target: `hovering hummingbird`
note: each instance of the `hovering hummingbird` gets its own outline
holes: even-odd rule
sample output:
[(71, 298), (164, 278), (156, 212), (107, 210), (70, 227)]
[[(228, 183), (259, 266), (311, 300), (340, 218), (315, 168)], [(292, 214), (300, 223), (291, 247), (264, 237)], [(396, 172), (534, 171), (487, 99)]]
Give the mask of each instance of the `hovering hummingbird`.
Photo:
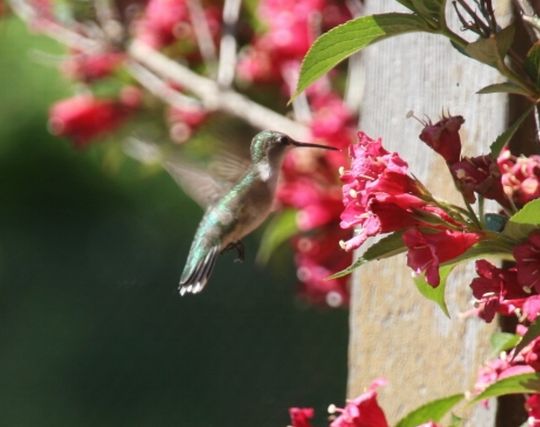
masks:
[[(231, 249), (237, 250), (239, 260), (243, 260), (244, 248), (241, 239), (259, 226), (271, 212), (277, 181), (282, 161), (287, 150), (292, 147), (311, 147), (338, 150), (334, 147), (310, 143), (299, 142), (278, 131), (261, 131), (252, 139), (250, 149), (251, 162), (229, 164), (229, 173), (224, 167), (219, 179), (208, 173), (202, 174), (194, 168), (172, 162), (165, 162), (165, 167), (183, 189), (201, 205), (207, 208), (195, 234), (179, 284), (179, 292), (181, 296), (187, 293), (198, 294), (205, 286), (212, 272), (219, 254)], [(222, 177), (226, 175), (235, 180), (229, 180)]]

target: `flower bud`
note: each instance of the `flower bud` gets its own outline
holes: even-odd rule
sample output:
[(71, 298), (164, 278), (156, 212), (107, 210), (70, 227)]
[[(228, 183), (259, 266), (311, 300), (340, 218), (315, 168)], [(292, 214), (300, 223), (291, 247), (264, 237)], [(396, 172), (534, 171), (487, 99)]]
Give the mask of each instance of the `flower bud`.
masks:
[(464, 121), (463, 116), (451, 116), (449, 117), (445, 117), (437, 123), (433, 124), (430, 122), (426, 125), (419, 136), (419, 138), (435, 151), (443, 157), (448, 164), (452, 164), (460, 160), (461, 146), (461, 142), (459, 134), (459, 130)]

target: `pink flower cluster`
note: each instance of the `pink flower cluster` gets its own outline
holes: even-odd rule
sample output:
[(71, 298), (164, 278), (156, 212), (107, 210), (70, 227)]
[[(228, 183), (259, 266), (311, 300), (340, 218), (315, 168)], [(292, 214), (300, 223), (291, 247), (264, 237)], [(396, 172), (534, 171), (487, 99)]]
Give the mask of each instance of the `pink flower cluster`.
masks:
[(504, 149), (497, 161), (502, 177), (502, 186), (505, 194), (519, 207), (534, 199), (540, 197), (540, 155), (522, 156), (518, 157), (511, 154), (510, 150)]
[[(332, 420), (329, 427), (389, 427), (384, 412), (377, 402), (377, 388), (386, 384), (386, 380), (382, 379), (376, 379), (370, 386), (367, 391), (363, 393), (359, 396), (347, 402), (344, 408), (339, 408), (332, 404), (329, 408)], [(311, 421), (314, 416), (314, 412), (313, 408), (290, 408), (289, 412), (291, 420), (291, 427), (312, 427)], [(416, 427), (440, 427), (439, 424), (429, 421)]]
[(359, 141), (350, 147), (351, 167), (342, 173), (344, 210), (341, 215), (341, 227), (346, 229), (355, 228), (355, 235), (350, 239), (342, 242), (341, 246), (347, 251), (357, 248), (363, 244), (368, 238), (391, 232), (403, 232), (403, 240), (408, 249), (407, 264), (417, 273), (424, 273), (429, 284), (436, 287), (440, 282), (439, 265), (460, 255), (481, 239), (481, 230), (469, 230), (469, 224), (459, 216), (442, 208), (420, 182), (408, 174), (408, 165), (397, 153), (389, 152), (382, 147), (381, 140), (373, 140), (361, 131), (358, 135)]

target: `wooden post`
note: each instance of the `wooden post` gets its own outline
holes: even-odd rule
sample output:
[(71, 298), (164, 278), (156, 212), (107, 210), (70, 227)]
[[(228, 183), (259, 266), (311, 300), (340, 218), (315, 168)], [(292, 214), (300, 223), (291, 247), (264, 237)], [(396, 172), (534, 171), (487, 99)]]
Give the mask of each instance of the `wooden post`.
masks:
[[(495, 329), (495, 324), (488, 325), (473, 317), (463, 318), (460, 314), (472, 309), (469, 284), (474, 272), (472, 266), (454, 271), (447, 289), (447, 299), (451, 315), (449, 320), (435, 304), (424, 299), (415, 288), (403, 256), (385, 261), (375, 262), (356, 271), (353, 277), (350, 332), (348, 398), (360, 394), (378, 375), (387, 378), (390, 384), (380, 391), (380, 402), (387, 412), (390, 422), (394, 422), (414, 408), (430, 400), (471, 389), (481, 364), (490, 357), (489, 338)], [(504, 95), (475, 95), (476, 91), (487, 85), (501, 80), (498, 74), (487, 66), (465, 57), (455, 50), (446, 39), (440, 36), (414, 33), (384, 41), (365, 50), (361, 58), (364, 68), (364, 91), (361, 114), (360, 128), (373, 138), (382, 137), (385, 148), (400, 153), (409, 163), (410, 171), (422, 180), (435, 195), (460, 204), (460, 199), (451, 184), (451, 178), (443, 161), (417, 138), (422, 126), (414, 120), (405, 118), (410, 109), (421, 118), (426, 115), (436, 121), (443, 111), (462, 116), (467, 120), (462, 128), (463, 153), (467, 155), (476, 155), (487, 151), (488, 146), (505, 129), (507, 101)], [(480, 408), (469, 414), (470, 426), (493, 426), (496, 403), (492, 402), (489, 409)], [(401, 10), (396, 0), (366, 0), (365, 15)], [(501, 12), (505, 2), (498, 2), (496, 11)]]

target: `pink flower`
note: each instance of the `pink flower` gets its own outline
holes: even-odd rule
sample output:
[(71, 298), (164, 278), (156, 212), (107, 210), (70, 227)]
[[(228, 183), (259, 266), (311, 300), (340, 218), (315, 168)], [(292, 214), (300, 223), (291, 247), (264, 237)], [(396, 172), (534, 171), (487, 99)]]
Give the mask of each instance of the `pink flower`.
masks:
[(319, 91), (310, 97), (310, 104), (314, 112), (311, 127), (312, 134), (315, 139), (322, 139), (328, 141), (331, 145), (342, 148), (350, 144), (354, 137), (356, 121), (356, 115), (347, 108), (342, 99), (333, 92), (326, 91), (322, 93)]
[(480, 237), (477, 233), (472, 233), (446, 230), (441, 232), (427, 234), (422, 232), (415, 228), (406, 231), (403, 236), (403, 240), (408, 248), (407, 259), (407, 265), (413, 269), (417, 274), (421, 273), (425, 273), (427, 281), (430, 285), (435, 287), (440, 283), (439, 270), (440, 264), (450, 260), (462, 254), (473, 245), (479, 241)]
[(158, 48), (168, 45), (175, 40), (182, 30), (183, 27), (185, 29), (188, 24), (189, 14), (185, 0), (150, 0), (146, 7), (143, 20), (141, 24), (141, 39), (153, 47)]
[(522, 310), (526, 317), (528, 321), (532, 322), (537, 318), (540, 313), (540, 295), (534, 295), (527, 298), (523, 304)]
[(336, 412), (340, 414), (330, 425), (330, 427), (387, 427), (388, 423), (384, 413), (377, 402), (377, 397), (376, 388), (387, 383), (383, 380), (378, 380), (373, 383), (367, 391), (356, 398), (347, 402), (346, 408), (335, 408)]
[(460, 161), (453, 163), (450, 168), (453, 175), (461, 191), (469, 203), (473, 203), (476, 199), (474, 193), (477, 193), (488, 199), (497, 200), (501, 205), (508, 206), (508, 201), (503, 190), (499, 168), (495, 160), (489, 154), (471, 158), (465, 157)]
[(442, 427), (442, 425), (434, 422), (433, 421), (429, 421), (429, 422), (421, 424), (422, 425), (416, 426), (419, 427)]
[(512, 199), (513, 199), (517, 206), (521, 206), (534, 199), (540, 197), (540, 155), (531, 155), (527, 157), (517, 157), (512, 155), (508, 149), (504, 149), (497, 160), (502, 176), (502, 184), (505, 194)]
[(487, 322), (491, 322), (496, 313), (504, 315), (511, 315), (524, 304), (528, 295), (517, 282), (516, 268), (499, 269), (485, 260), (478, 260), (476, 263), (476, 270), (478, 277), (473, 280), (470, 285), (474, 296), (478, 301), (478, 315)]
[(492, 384), (502, 379), (517, 375), (534, 372), (530, 366), (522, 364), (522, 361), (511, 360), (505, 356), (504, 360), (498, 358), (490, 361), (483, 367), (479, 371), (477, 380), (474, 387), (474, 391), (479, 394)]
[(527, 346), (527, 348), (522, 351), (525, 363), (531, 367), (536, 371), (540, 371), (540, 340), (537, 338), (531, 343)]
[(186, 142), (199, 127), (205, 122), (208, 117), (208, 112), (201, 107), (195, 106), (191, 107), (185, 106), (187, 107), (171, 107), (167, 113), (167, 118), (170, 128), (170, 135), (172, 140), (179, 143)]
[(518, 282), (523, 286), (525, 286), (530, 289), (534, 288), (538, 292), (540, 292), (540, 230), (534, 230), (528, 237), (527, 241), (515, 247), (513, 253), (516, 260)]
[(540, 427), (540, 394), (531, 394), (526, 400), (525, 404), (525, 408), (527, 412), (529, 417), (527, 421), (527, 425), (531, 427)]
[(422, 199), (419, 187), (416, 181), (407, 174), (408, 164), (395, 153), (390, 153), (383, 148), (380, 140), (373, 140), (363, 133), (358, 132), (359, 142), (350, 146), (351, 167), (342, 174), (343, 188), (343, 201), (345, 208), (341, 216), (341, 228), (348, 228), (357, 227), (357, 232), (354, 237), (342, 245), (345, 250), (351, 250), (360, 246), (369, 237), (379, 234), (399, 230), (420, 223), (414, 212), (423, 208), (427, 203)]
[(301, 408), (293, 407), (289, 409), (289, 414), (291, 419), (292, 427), (312, 427), (310, 420), (314, 417), (314, 408)]
[(52, 106), (49, 112), (49, 125), (52, 133), (61, 136), (65, 136), (72, 139), (77, 146), (82, 147), (88, 144), (94, 138), (117, 129), (127, 118), (134, 108), (116, 100), (106, 99), (100, 99), (90, 95), (80, 95), (75, 97), (66, 99), (58, 102)]
[(114, 72), (122, 63), (125, 57), (125, 54), (118, 52), (103, 52), (90, 55), (86, 54), (76, 53), (62, 64), (62, 69), (69, 77), (86, 82), (90, 82), (107, 76)]
[(448, 164), (452, 164), (460, 160), (461, 146), (461, 142), (459, 134), (459, 130), (464, 121), (463, 117), (459, 116), (451, 116), (449, 117), (444, 117), (438, 122), (434, 124), (430, 122), (426, 125), (419, 136), (419, 138), (445, 159)]

